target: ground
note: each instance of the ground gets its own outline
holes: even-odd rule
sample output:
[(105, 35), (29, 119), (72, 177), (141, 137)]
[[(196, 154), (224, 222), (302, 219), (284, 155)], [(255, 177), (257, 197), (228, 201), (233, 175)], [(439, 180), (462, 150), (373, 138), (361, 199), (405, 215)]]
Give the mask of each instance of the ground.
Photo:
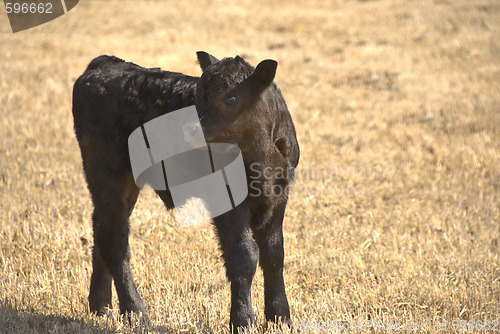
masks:
[[(91, 268), (91, 203), (82, 172), (80, 156), (72, 126), (71, 105), (72, 84), (93, 57), (108, 53), (143, 65), (199, 75), (195, 52), (203, 49), (218, 57), (241, 55), (254, 65), (266, 57), (278, 60), (277, 80), (294, 118), (302, 154), (298, 173), (285, 218), (285, 277), (295, 331), (334, 332), (336, 324), (349, 331), (395, 332), (381, 326), (399, 324), (431, 333), (453, 332), (466, 324), (479, 331), (500, 331), (500, 3), (495, 0), (356, 1), (352, 0), (308, 1), (212, 1), (81, 1), (70, 13), (39, 27), (12, 34), (4, 9), (0, 11), (0, 256), (0, 333), (96, 333), (140, 331), (113, 318), (97, 318), (88, 314), (87, 298)], [(153, 323), (153, 332), (226, 333), (229, 320), (229, 290), (214, 233), (209, 223), (182, 228), (150, 190), (142, 193), (131, 220), (132, 269)], [(280, 332), (264, 325), (262, 273), (257, 271), (252, 294), (258, 322), (255, 332)]]

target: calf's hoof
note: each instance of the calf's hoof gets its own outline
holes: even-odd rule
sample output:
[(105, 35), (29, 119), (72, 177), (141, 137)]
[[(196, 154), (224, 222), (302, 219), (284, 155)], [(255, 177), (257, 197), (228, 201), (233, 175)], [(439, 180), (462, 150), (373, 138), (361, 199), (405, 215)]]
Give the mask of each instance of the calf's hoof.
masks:
[(255, 316), (251, 316), (253, 317), (246, 317), (239, 319), (231, 319), (230, 323), (231, 333), (237, 334), (239, 333), (243, 334), (244, 333), (249, 333), (249, 330), (251, 326), (255, 325)]
[(123, 321), (132, 328), (136, 328), (147, 329), (151, 328), (151, 323), (149, 318), (145, 312), (126, 312), (123, 316)]
[(293, 329), (293, 325), (291, 320), (290, 317), (279, 317), (272, 319), (268, 319), (265, 325), (266, 330), (269, 326), (279, 326), (281, 325), (290, 329)]

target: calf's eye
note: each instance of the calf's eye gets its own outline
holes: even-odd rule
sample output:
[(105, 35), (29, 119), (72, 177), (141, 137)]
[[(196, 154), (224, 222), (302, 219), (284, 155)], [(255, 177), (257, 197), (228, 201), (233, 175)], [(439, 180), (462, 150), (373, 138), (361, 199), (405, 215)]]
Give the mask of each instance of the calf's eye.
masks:
[(226, 97), (224, 103), (229, 106), (233, 106), (235, 105), (237, 100), (235, 96), (234, 95), (230, 95)]

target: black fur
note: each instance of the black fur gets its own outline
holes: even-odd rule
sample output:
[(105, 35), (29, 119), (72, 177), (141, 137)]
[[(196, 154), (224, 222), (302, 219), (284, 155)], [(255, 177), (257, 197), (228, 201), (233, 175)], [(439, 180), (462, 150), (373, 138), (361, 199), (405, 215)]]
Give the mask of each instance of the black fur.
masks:
[[(81, 151), (84, 171), (94, 207), (92, 219), (94, 234), (93, 265), (89, 298), (90, 311), (103, 315), (106, 308), (111, 306), (111, 284), (114, 279), (122, 314), (141, 314), (147, 320), (145, 308), (134, 284), (129, 265), (130, 251), (128, 242), (129, 218), (140, 191), (133, 179), (128, 152), (128, 138), (132, 131), (146, 122), (166, 113), (195, 104), (198, 111), (207, 141), (233, 143), (241, 149), (249, 183), (252, 187), (246, 200), (233, 210), (213, 219), (219, 240), (228, 278), (231, 284), (231, 305), (230, 322), (233, 329), (255, 322), (250, 290), (257, 263), (262, 266), (265, 283), (265, 315), (267, 320), (290, 323), (290, 313), (283, 278), (283, 241), (282, 224), (288, 196), (286, 191), (269, 194), (269, 189), (287, 189), (299, 160), (299, 149), (292, 120), (280, 91), (273, 82), (277, 63), (271, 60), (262, 61), (255, 69), (239, 57), (219, 60), (205, 52), (198, 52), (198, 59), (203, 72), (201, 78), (155, 69), (147, 69), (111, 56), (101, 56), (93, 60), (75, 83), (73, 93), (73, 111), (75, 132)], [(169, 190), (156, 192), (168, 208), (174, 208)]]

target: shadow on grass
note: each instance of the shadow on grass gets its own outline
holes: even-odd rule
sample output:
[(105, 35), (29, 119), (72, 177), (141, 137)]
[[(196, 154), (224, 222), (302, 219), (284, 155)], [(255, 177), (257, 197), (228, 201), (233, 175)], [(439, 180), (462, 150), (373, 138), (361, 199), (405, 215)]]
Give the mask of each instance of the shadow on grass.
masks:
[(26, 334), (45, 333), (62, 334), (83, 333), (94, 334), (117, 333), (173, 333), (174, 330), (164, 326), (152, 326), (147, 329), (145, 328), (127, 326), (112, 318), (105, 317), (81, 319), (77, 319), (56, 315), (46, 315), (24, 310), (18, 310), (8, 305), (0, 303), (0, 334), (16, 334), (21, 333)]
[[(19, 310), (11, 306), (7, 303), (0, 303), (0, 334), (16, 334), (20, 333), (27, 334), (43, 333), (60, 334), (86, 333), (90, 334), (125, 333), (156, 333), (160, 334), (175, 333), (179, 331), (165, 326), (150, 326), (146, 327), (135, 325), (125, 325), (121, 316), (116, 317), (112, 315), (100, 317), (89, 317), (85, 319), (77, 319), (56, 315), (47, 315), (25, 310)], [(182, 332), (191, 333), (213, 333), (211, 329), (206, 326), (200, 326), (197, 330), (193, 328), (187, 328)]]
[(34, 333), (104, 333), (108, 333), (111, 331), (95, 326), (90, 320), (89, 323), (85, 323), (81, 320), (73, 319), (61, 316), (53, 315), (46, 315), (34, 313), (27, 311), (17, 310), (7, 305), (0, 304), (0, 334), (23, 333), (29, 334)]

